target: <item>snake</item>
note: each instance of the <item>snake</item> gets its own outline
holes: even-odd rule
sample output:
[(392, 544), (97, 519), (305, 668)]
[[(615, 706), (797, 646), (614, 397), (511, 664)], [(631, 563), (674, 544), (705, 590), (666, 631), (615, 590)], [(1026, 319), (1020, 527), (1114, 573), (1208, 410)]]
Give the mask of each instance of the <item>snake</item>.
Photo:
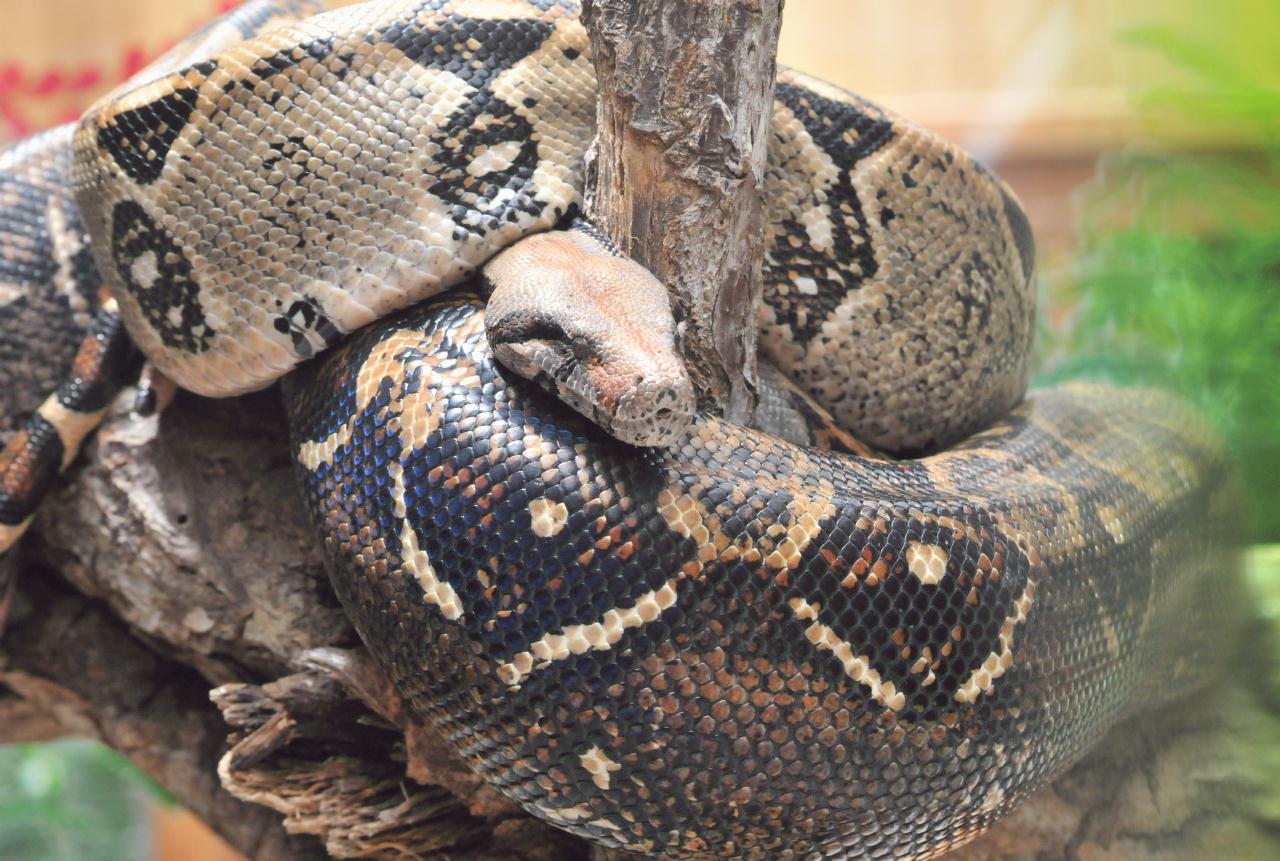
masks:
[(582, 213), (584, 161), (594, 136), (596, 96), (589, 41), (575, 5), (561, 0), (377, 0), (323, 12), (305, 1), (250, 0), (99, 101), (78, 121), (10, 149), (0, 159), (0, 348), (9, 383), (0, 399), (0, 553), (13, 548), (43, 496), (144, 357), (149, 366), (195, 394), (230, 397), (281, 380), (304, 500), (324, 545), (334, 588), (366, 645), (408, 702), (479, 775), (534, 816), (602, 845), (669, 859), (931, 858), (974, 839), (1133, 712), (1203, 688), (1223, 671), (1237, 513), (1233, 474), (1215, 435), (1191, 406), (1164, 393), (1080, 381), (1026, 392), (1036, 305), (1034, 237), (1013, 191), (961, 149), (870, 101), (792, 70), (779, 70), (763, 185), (767, 223), (760, 322), (761, 406), (751, 428), (700, 410), (679, 354), (684, 322), (659, 283)]

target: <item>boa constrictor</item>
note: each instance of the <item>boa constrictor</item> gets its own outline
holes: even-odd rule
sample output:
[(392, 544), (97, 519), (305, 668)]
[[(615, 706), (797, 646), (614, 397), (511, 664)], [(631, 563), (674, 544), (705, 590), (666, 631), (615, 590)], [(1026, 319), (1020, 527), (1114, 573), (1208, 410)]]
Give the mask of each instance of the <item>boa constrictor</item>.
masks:
[[(410, 701), (484, 777), (535, 815), (602, 843), (670, 858), (927, 858), (970, 839), (1073, 759), (1138, 703), (1159, 701), (1210, 678), (1219, 664), (1233, 508), (1229, 472), (1211, 435), (1186, 407), (1162, 394), (1077, 384), (1023, 396), (1033, 313), (1031, 232), (1012, 194), (959, 150), (858, 97), (790, 72), (780, 74), (766, 187), (770, 216), (762, 349), (799, 388), (781, 397), (794, 414), (835, 421), (873, 444), (911, 455), (968, 437), (940, 453), (898, 462), (808, 447), (702, 415), (658, 435), (663, 447), (628, 446), (497, 364), (493, 346), (530, 359), (521, 369), (609, 428), (625, 398), (600, 389), (636, 372), (635, 343), (617, 340), (654, 319), (652, 303), (578, 302), (580, 257), (613, 260), (611, 247), (587, 227), (530, 252), (527, 236), (563, 225), (575, 209), (594, 115), (593, 76), (575, 7), (553, 0), (378, 1), (303, 19), (306, 4), (258, 0), (214, 25), (92, 109), (74, 133), (64, 129), (8, 153), (1, 165), (5, 329), (18, 387), (6, 387), (5, 420), (15, 428), (3, 458), (0, 551), (17, 539), (39, 497), (119, 386), (129, 354), (115, 313), (153, 364), (194, 392), (223, 395), (263, 386), (352, 332), (356, 334), (285, 379), (293, 435), (307, 499), (329, 552), (334, 586), (364, 639)], [(485, 266), (491, 331), (480, 299), (463, 290), (419, 304)], [(60, 363), (71, 370), (57, 394), (40, 403)], [(831, 430), (820, 439), (856, 451), (856, 443)], [(631, 277), (604, 281), (627, 297)], [(673, 350), (674, 335), (645, 349)]]

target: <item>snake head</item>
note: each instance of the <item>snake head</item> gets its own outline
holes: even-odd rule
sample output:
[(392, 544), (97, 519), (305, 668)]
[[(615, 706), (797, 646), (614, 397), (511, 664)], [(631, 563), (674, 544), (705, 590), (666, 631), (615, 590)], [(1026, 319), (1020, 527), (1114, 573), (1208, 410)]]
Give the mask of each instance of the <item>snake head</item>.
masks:
[(645, 268), (615, 252), (594, 234), (577, 229), (530, 236), (499, 254), (483, 268), (491, 292), (486, 309), (486, 332), (497, 359), (510, 370), (542, 386), (619, 440), (639, 446), (667, 446), (680, 437), (693, 419), (695, 408), (694, 386), (676, 349), (676, 325), (665, 289)]

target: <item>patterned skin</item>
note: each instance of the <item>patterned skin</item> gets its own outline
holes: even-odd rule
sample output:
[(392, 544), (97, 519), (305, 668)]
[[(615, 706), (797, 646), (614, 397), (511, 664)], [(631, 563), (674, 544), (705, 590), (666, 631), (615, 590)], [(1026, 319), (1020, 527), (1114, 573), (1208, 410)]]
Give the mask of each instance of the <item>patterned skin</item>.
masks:
[[(1034, 249), (1024, 215), (1006, 188), (953, 146), (850, 94), (788, 71), (780, 75), (768, 169), (770, 233), (762, 346), (802, 393), (770, 391), (778, 427), (830, 411), (866, 441), (902, 453), (932, 451), (1004, 416), (990, 429), (938, 455), (897, 462), (818, 451), (706, 417), (660, 434), (669, 448), (629, 448), (494, 364), (478, 300), (463, 294), (377, 323), (287, 380), (297, 455), (340, 598), (416, 710), (437, 724), (480, 773), (536, 815), (605, 844), (673, 858), (929, 858), (971, 838), (1133, 708), (1212, 678), (1224, 641), (1233, 512), (1230, 475), (1212, 439), (1186, 408), (1160, 395), (1084, 386), (1041, 392), (1021, 406), (1032, 326)], [(75, 191), (102, 279), (133, 338), (157, 366), (194, 391), (226, 395), (264, 385), (380, 315), (431, 297), (488, 264), (495, 295), (513, 286), (495, 255), (530, 234), (562, 225), (578, 204), (582, 153), (591, 136), (594, 98), (586, 39), (573, 6), (553, 0), (400, 0), (368, 3), (298, 21), (305, 4), (258, 2), (219, 22), (95, 107), (75, 130)], [(88, 428), (63, 405), (53, 432), (10, 439), (1, 500), (31, 506)], [(495, 303), (494, 343), (517, 354), (547, 329), (509, 325), (513, 307)], [(620, 307), (599, 332), (645, 330), (648, 300)], [(115, 387), (86, 346), (66, 379), (108, 380)], [(853, 437), (798, 425), (794, 435), (862, 452)], [(617, 411), (576, 405), (608, 426)], [(85, 345), (121, 340), (91, 329)], [(517, 313), (538, 303), (514, 289)]]
[(104, 297), (89, 249), (89, 241), (70, 190), (72, 126), (68, 125), (38, 135), (0, 153), (0, 322), (0, 364), (6, 371), (0, 394), (0, 554), (0, 628), (4, 623), (14, 575), (14, 561), (11, 551), (30, 524), (34, 511), (63, 468), (74, 459), (85, 436), (97, 425), (114, 395), (136, 368), (136, 354), (115, 311), (115, 301)]
[[(574, 5), (553, 0), (395, 0), (358, 4), (285, 26), (161, 78), (120, 90), (88, 112), (77, 132), (77, 195), (95, 242), (95, 256), (139, 348), (171, 379), (194, 392), (218, 396), (262, 387), (350, 331), (459, 283), (508, 244), (560, 223), (580, 202), (583, 156), (594, 134), (595, 89), (587, 39)], [(974, 431), (1013, 407), (1025, 390), (1034, 314), (1033, 241), (1020, 208), (1006, 187), (956, 147), (848, 93), (793, 72), (782, 73), (775, 104), (766, 185), (770, 221), (762, 341), (766, 353), (844, 427), (871, 445), (906, 453), (934, 449)]]
[[(0, 364), (6, 375), (0, 394), (0, 533), (0, 629), (4, 623), (14, 578), (13, 548), (29, 526), (37, 506), (62, 471), (74, 460), (85, 437), (96, 428), (114, 397), (136, 373), (138, 355), (120, 319), (117, 302), (105, 294), (82, 214), (73, 194), (74, 123), (35, 136), (0, 152)], [(185, 65), (191, 57), (224, 50), (264, 29), (319, 10), (314, 4), (289, 0), (255, 0), (215, 20), (143, 70), (127, 86), (162, 77)]]
[(1231, 474), (1210, 433), (1184, 403), (1157, 393), (1079, 384), (1036, 393), (994, 427), (939, 455), (908, 461), (871, 460), (810, 449), (705, 416), (669, 449), (634, 449), (620, 444), (496, 364), (486, 341), (480, 300), (460, 296), (381, 322), (285, 381), (292, 427), (309, 505), (324, 538), (339, 595), (368, 645), (407, 696), (487, 779), (534, 814), (590, 839), (668, 858), (927, 858), (967, 841), (1069, 763), (1138, 704), (1153, 706), (1212, 678), (1220, 667), (1232, 590), (1234, 500)]

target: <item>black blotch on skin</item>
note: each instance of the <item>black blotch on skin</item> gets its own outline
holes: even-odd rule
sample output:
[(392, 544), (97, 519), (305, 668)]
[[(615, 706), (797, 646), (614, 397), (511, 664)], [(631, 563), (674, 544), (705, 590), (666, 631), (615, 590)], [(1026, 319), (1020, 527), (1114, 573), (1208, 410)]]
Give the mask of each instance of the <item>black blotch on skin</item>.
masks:
[[(770, 300), (779, 319), (789, 324), (796, 341), (807, 342), (816, 338), (822, 323), (853, 288), (876, 275), (879, 267), (865, 213), (851, 182), (852, 170), (860, 161), (876, 153), (894, 138), (893, 123), (868, 106), (852, 105), (823, 98), (795, 85), (778, 85), (775, 97), (793, 112), (817, 145), (832, 158), (839, 170), (836, 181), (826, 191), (826, 200), (841, 202), (831, 215), (832, 249), (829, 255), (816, 255), (809, 251), (796, 252), (785, 243), (776, 243), (770, 248), (771, 270), (786, 273), (790, 283), (801, 277), (812, 279), (818, 287), (817, 295), (805, 297), (804, 303), (789, 303), (783, 290)], [(795, 218), (787, 218), (777, 227), (780, 236), (805, 236), (806, 228)], [(840, 262), (840, 267), (832, 267), (832, 259)]]
[(1029, 280), (1034, 274), (1036, 253), (1034, 235), (1024, 210), (1004, 186), (999, 184), (1006, 218), (1009, 225), (1018, 251), (1024, 277)]
[[(210, 338), (214, 333), (207, 323), (199, 298), (200, 287), (194, 277), (191, 266), (172, 237), (151, 218), (136, 202), (125, 200), (116, 204), (112, 214), (112, 257), (116, 264), (119, 283), (133, 296), (145, 318), (166, 346), (189, 353), (200, 353), (208, 348)], [(157, 276), (152, 284), (144, 285), (135, 280), (133, 263), (148, 253), (153, 254)]]
[[(431, 69), (444, 69), (455, 74), (477, 90), (486, 90), (495, 77), (520, 62), (540, 47), (553, 30), (551, 23), (527, 19), (475, 19), (458, 17), (451, 19), (443, 26), (423, 27), (411, 22), (397, 22), (385, 31), (382, 41), (387, 42), (418, 64)], [(473, 38), (481, 46), (473, 51), (467, 45)]]
[(273, 321), (274, 328), (279, 332), (290, 336), (296, 354), (307, 359), (317, 352), (310, 336), (313, 332), (326, 347), (336, 342), (340, 338), (341, 333), (331, 319), (326, 316), (315, 303), (307, 299), (301, 299), (292, 303), (284, 314), (276, 317)]
[(566, 339), (566, 334), (560, 324), (548, 315), (531, 312), (509, 314), (501, 317), (493, 324), (485, 328), (491, 345), (496, 346), (502, 344), (527, 342), (533, 340), (561, 341)]
[(84, 413), (92, 413), (107, 407), (125, 384), (135, 376), (140, 362), (140, 356), (129, 337), (122, 320), (112, 311), (99, 309), (85, 339), (86, 346), (92, 345), (91, 360), (86, 368), (78, 358), (73, 370), (56, 391), (57, 400), (66, 410)]
[[(108, 125), (99, 127), (97, 137), (99, 147), (109, 154), (131, 179), (142, 185), (147, 185), (157, 180), (163, 172), (166, 158), (174, 142), (190, 120), (198, 97), (198, 90), (194, 87), (184, 86), (143, 106), (116, 114)], [(217, 61), (211, 60), (191, 66), (189, 70), (205, 77), (218, 67)]]

